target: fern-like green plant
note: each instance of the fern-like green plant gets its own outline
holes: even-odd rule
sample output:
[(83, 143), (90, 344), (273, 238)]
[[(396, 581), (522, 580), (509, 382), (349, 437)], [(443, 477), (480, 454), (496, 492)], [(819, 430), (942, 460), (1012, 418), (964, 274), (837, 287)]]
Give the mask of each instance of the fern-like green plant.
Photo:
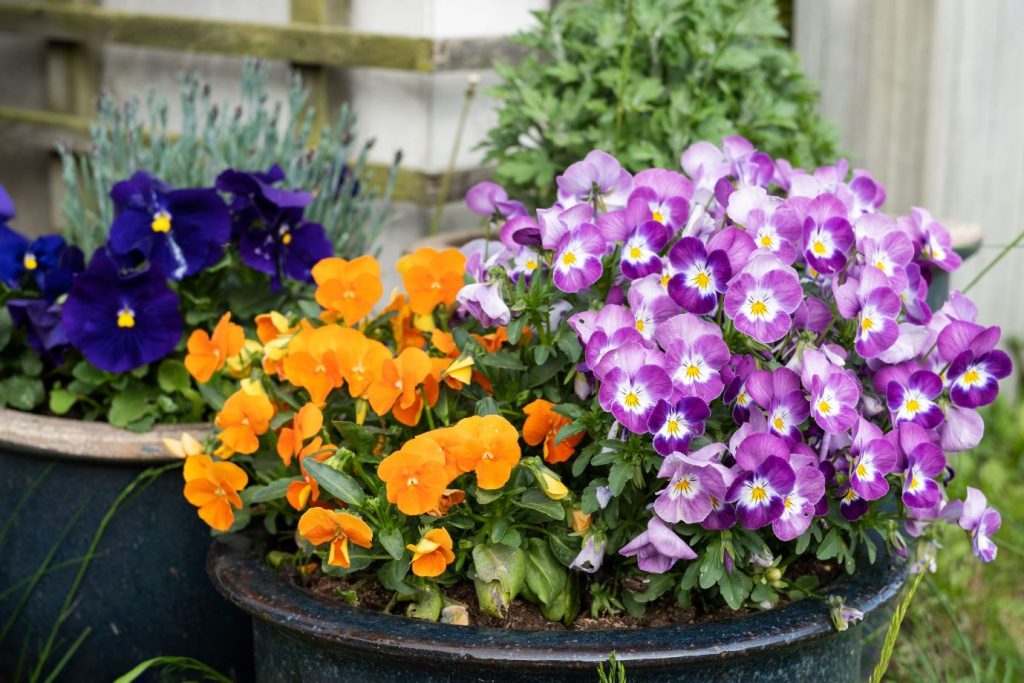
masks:
[(515, 198), (540, 207), (551, 202), (552, 177), (593, 149), (602, 149), (615, 155), (626, 168), (634, 172), (651, 166), (677, 168), (681, 152), (692, 142), (739, 134), (751, 140), (757, 148), (806, 168), (835, 161), (836, 139), (832, 128), (815, 112), (818, 96), (811, 82), (801, 73), (797, 57), (787, 47), (775, 0), (564, 0), (551, 11), (537, 13), (537, 26), (514, 39), (530, 51), (521, 64), (497, 66), (502, 83), (490, 93), (498, 100), (498, 122), (481, 145), (488, 161), (496, 164), (495, 179)]

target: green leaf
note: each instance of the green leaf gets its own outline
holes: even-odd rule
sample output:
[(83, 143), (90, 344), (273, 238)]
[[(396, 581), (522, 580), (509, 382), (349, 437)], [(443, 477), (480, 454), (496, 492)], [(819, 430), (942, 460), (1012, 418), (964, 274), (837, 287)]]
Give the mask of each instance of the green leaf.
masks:
[(474, 567), (478, 579), (485, 582), (492, 582), (497, 581), (510, 595), (510, 600), (518, 594), (525, 580), (526, 559), (525, 554), (521, 549), (499, 544), (476, 545), (472, 552)]
[(220, 411), (226, 399), (226, 397), (210, 384), (198, 384), (198, 391), (208, 406), (214, 411)]
[(64, 415), (73, 407), (78, 397), (73, 393), (65, 389), (59, 388), (55, 388), (51, 390), (49, 397), (49, 407), (52, 412), (57, 415)]
[(556, 445), (560, 443), (566, 439), (578, 434), (585, 432), (587, 428), (586, 424), (580, 421), (575, 421), (567, 424), (562, 427), (557, 434), (555, 440)]
[(742, 607), (753, 587), (753, 583), (751, 579), (736, 568), (732, 573), (723, 573), (718, 582), (720, 591), (727, 604), (734, 610), (738, 610)]
[(246, 488), (242, 495), (245, 500), (246, 496), (249, 503), (261, 503), (280, 499), (285, 497), (290, 484), (297, 481), (301, 481), (302, 477), (290, 477), (276, 480), (266, 485)]
[(553, 554), (547, 542), (543, 539), (534, 537), (529, 539), (526, 554), (526, 565), (525, 580), (530, 589), (542, 604), (549, 605), (565, 590), (567, 578), (567, 571), (564, 566), (560, 564)]
[[(507, 326), (507, 334), (509, 343), (514, 346), (518, 343), (527, 324), (528, 320), (526, 315), (522, 315), (512, 320)], [(526, 172), (527, 175), (532, 175), (536, 170), (531, 167)], [(489, 354), (493, 356), (497, 354)]]
[(42, 382), (37, 378), (28, 377), (21, 375), (16, 375), (0, 382), (0, 404), (5, 403), (15, 409), (28, 411), (33, 409), (42, 403), (45, 397), (45, 388)]
[(356, 452), (362, 455), (368, 455), (372, 453), (377, 443), (377, 438), (365, 428), (352, 422), (337, 420), (333, 423), (338, 430), (344, 442)]
[(404, 594), (415, 594), (415, 589), (406, 582), (405, 578), (408, 574), (410, 567), (410, 563), (402, 561), (393, 560), (387, 562), (381, 566), (377, 573), (377, 577), (381, 584), (389, 590)]
[(13, 335), (13, 322), (8, 309), (5, 305), (0, 308), (0, 350), (3, 350), (9, 343)]
[(558, 346), (571, 362), (576, 363), (580, 358), (582, 354), (582, 348), (575, 334), (566, 334), (558, 338), (557, 343)]
[(493, 397), (487, 397), (478, 401), (475, 406), (475, 414), (479, 416), (494, 415), (500, 415), (500, 410), (496, 402)]
[(415, 599), (407, 610), (407, 616), (430, 621), (438, 621), (444, 604), (442, 594), (436, 583), (424, 582), (416, 586)]
[(165, 359), (159, 364), (157, 375), (157, 380), (161, 390), (168, 394), (182, 391), (190, 386), (190, 375), (182, 362), (175, 359)]
[(350, 505), (360, 505), (365, 497), (363, 490), (352, 477), (312, 458), (307, 458), (303, 463), (306, 470), (317, 482), (321, 487), (333, 496)]
[(614, 496), (620, 495), (624, 489), (626, 484), (632, 479), (634, 470), (633, 465), (626, 461), (620, 460), (613, 463), (608, 476), (610, 490)]
[(401, 559), (405, 551), (405, 545), (401, 530), (394, 528), (388, 528), (381, 531), (378, 537), (379, 542), (386, 552), (396, 561)]
[(126, 427), (131, 423), (141, 419), (148, 414), (151, 408), (147, 400), (147, 392), (137, 385), (133, 385), (114, 395), (107, 414), (108, 421), (114, 426), (121, 427)]
[(561, 502), (550, 499), (541, 491), (537, 489), (530, 489), (524, 493), (522, 497), (516, 502), (517, 506), (538, 512), (554, 520), (559, 521), (565, 519), (565, 509)]
[(633, 593), (632, 597), (639, 603), (648, 603), (655, 600), (674, 586), (678, 577), (671, 574), (650, 574), (645, 577), (646, 588), (642, 591)]

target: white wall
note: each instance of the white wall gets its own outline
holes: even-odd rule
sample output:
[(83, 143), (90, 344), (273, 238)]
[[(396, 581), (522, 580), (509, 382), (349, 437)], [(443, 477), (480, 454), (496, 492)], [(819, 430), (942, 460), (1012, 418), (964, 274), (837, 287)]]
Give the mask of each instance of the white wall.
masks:
[[(962, 287), (1024, 228), (1024, 18), (1024, 1), (1012, 0), (796, 0), (795, 42), (806, 72), (820, 83), (823, 113), (838, 124), (843, 145), (857, 165), (868, 169), (888, 187), (890, 211), (904, 211), (914, 204), (928, 208), (938, 217), (980, 224), (984, 231), (984, 247), (954, 276), (953, 287)], [(1024, 337), (1024, 279), (1024, 244), (992, 270), (970, 293), (982, 309), (983, 320), (1003, 325), (1004, 332)]]

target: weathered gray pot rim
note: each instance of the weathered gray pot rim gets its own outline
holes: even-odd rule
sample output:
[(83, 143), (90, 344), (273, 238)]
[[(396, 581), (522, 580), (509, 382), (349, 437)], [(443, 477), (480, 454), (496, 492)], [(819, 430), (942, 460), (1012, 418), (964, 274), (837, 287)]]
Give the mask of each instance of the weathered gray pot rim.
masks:
[(60, 417), (40, 415), (0, 407), (0, 448), (25, 453), (67, 459), (98, 461), (113, 465), (139, 464), (154, 465), (178, 460), (163, 444), (163, 438), (178, 438), (186, 431), (201, 441), (212, 427), (208, 424), (178, 424), (156, 425), (147, 433), (138, 433), (114, 427), (104, 422), (90, 422)]
[[(523, 669), (588, 668), (606, 660), (613, 651), (619, 660), (644, 668), (658, 668), (695, 663), (725, 657), (749, 657), (768, 650), (792, 647), (836, 635), (827, 605), (811, 598), (774, 609), (720, 621), (642, 629), (587, 631), (527, 631), (441, 624), (320, 601), (275, 572), (262, 558), (262, 538), (251, 533), (220, 536), (212, 542), (207, 568), (215, 585), (226, 598), (257, 619), (305, 639), (374, 657), (472, 663), (479, 666)], [(881, 557), (875, 565), (864, 566), (855, 574), (841, 577), (821, 591), (826, 595), (841, 594), (848, 605), (868, 615), (895, 599), (908, 574), (906, 563), (898, 559)]]

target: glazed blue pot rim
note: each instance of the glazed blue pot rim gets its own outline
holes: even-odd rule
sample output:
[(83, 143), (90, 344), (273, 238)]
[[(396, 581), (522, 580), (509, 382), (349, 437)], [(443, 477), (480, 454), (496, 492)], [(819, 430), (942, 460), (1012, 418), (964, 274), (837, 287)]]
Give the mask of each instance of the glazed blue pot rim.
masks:
[[(207, 567), (214, 584), (227, 599), (255, 618), (306, 640), (318, 642), (327, 648), (358, 652), (373, 657), (472, 663), (485, 666), (525, 668), (583, 667), (605, 662), (612, 651), (622, 662), (641, 661), (660, 666), (688, 664), (727, 656), (748, 657), (769, 650), (791, 647), (835, 635), (828, 606), (821, 600), (806, 599), (775, 609), (718, 621), (674, 625), (654, 628), (583, 631), (528, 631), (488, 627), (448, 625), (321, 601), (276, 572), (264, 559), (262, 534), (229, 534), (213, 540)], [(861, 610), (867, 617), (895, 599), (907, 576), (907, 563), (882, 555), (874, 565), (864, 565), (855, 575), (843, 575), (821, 591), (824, 595), (841, 594), (848, 606)]]

